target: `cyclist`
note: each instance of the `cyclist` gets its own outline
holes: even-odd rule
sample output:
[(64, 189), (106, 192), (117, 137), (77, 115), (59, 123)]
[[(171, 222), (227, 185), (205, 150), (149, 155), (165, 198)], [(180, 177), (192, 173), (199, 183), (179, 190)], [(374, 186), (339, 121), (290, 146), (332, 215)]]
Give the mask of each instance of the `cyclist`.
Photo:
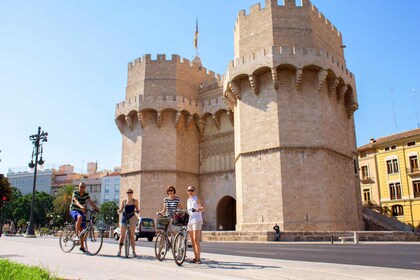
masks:
[(134, 236), (135, 232), (135, 227), (138, 220), (135, 216), (135, 212), (139, 213), (139, 201), (133, 198), (133, 191), (130, 187), (126, 192), (127, 198), (121, 201), (120, 207), (118, 211), (119, 213), (123, 213), (120, 223), (120, 227), (121, 231), (119, 242), (119, 249), (117, 255), (118, 257), (121, 256), (121, 250), (124, 244), (125, 237), (127, 228), (127, 224), (129, 224), (131, 228), (130, 233), (130, 242), (132, 246), (133, 254), (132, 252), (133, 257), (137, 257), (135, 250), (135, 240)]
[(91, 200), (89, 194), (86, 190), (86, 184), (82, 182), (79, 184), (78, 189), (73, 192), (71, 205), (70, 206), (70, 214), (73, 219), (76, 223), (76, 232), (77, 236), (74, 239), (74, 241), (80, 241), (80, 251), (85, 252), (84, 243), (84, 236), (79, 237), (82, 229), (86, 227), (85, 220), (85, 216), (84, 214), (86, 210), (86, 203), (89, 203), (94, 210), (99, 211), (99, 209)]
[(164, 198), (163, 210), (159, 212), (157, 212), (157, 215), (161, 215), (165, 214), (165, 216), (167, 216), (171, 218), (171, 222), (169, 223), (168, 230), (171, 234), (172, 235), (174, 230), (175, 230), (174, 226), (172, 224), (172, 220), (173, 216), (177, 209), (183, 209), (183, 205), (180, 197), (175, 196), (176, 192), (175, 186), (171, 185), (167, 187), (167, 193), (168, 197)]

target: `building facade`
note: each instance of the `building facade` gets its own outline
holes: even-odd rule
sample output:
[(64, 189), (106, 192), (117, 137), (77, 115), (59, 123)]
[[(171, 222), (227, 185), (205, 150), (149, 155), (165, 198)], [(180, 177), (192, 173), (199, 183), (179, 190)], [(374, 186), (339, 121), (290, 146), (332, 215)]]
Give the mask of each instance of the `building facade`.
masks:
[(271, 230), (274, 223), (278, 223), (283, 230), (362, 230), (360, 193), (353, 113), (358, 107), (354, 75), (346, 68), (341, 33), (307, 0), (303, 0), (301, 6), (297, 6), (294, 0), (284, 0), (284, 6), (273, 0), (265, 0), (265, 8), (258, 4), (252, 6), (249, 15), (240, 10), (234, 29), (234, 56), (222, 78), (202, 65), (198, 56), (191, 62), (174, 54), (169, 60), (164, 54), (153, 59), (148, 54), (129, 63), (125, 101), (116, 105), (116, 124), (122, 135), (121, 193), (131, 187), (139, 199), (143, 215), (153, 216), (161, 207), (167, 185), (176, 185), (179, 196), (185, 199), (187, 185), (195, 185), (206, 206), (204, 216), (206, 229), (216, 229), (221, 224), (227, 230)]
[[(32, 194), (33, 190), (34, 178), (34, 172), (25, 171), (17, 172), (8, 172), (7, 177), (9, 181), (11, 186), (17, 188), (21, 191), (22, 195)], [(53, 180), (53, 170), (46, 169), (48, 170), (37, 170), (36, 187), (36, 191), (43, 192), (47, 192), (45, 193), (51, 194), (51, 188)]]
[(415, 228), (420, 228), (420, 170), (419, 166), (420, 144), (420, 129), (413, 130), (377, 139), (371, 139), (370, 143), (358, 148), (361, 184), (362, 199), (365, 205), (375, 206), (379, 206), (379, 210), (384, 214), (407, 224)]
[(101, 183), (102, 187), (101, 196), (101, 203), (108, 202), (114, 202), (118, 205), (119, 205), (120, 197), (120, 173), (118, 172), (114, 172), (102, 177), (102, 181)]

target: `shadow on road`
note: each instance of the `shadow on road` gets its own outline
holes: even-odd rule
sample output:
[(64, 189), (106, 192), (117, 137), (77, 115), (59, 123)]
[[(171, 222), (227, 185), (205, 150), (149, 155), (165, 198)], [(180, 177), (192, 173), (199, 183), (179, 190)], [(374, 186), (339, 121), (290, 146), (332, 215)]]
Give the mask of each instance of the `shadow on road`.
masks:
[(228, 262), (214, 261), (202, 259), (202, 266), (206, 266), (209, 268), (219, 269), (238, 270), (256, 269), (281, 268), (280, 266), (256, 265), (258, 264), (251, 263), (239, 262)]

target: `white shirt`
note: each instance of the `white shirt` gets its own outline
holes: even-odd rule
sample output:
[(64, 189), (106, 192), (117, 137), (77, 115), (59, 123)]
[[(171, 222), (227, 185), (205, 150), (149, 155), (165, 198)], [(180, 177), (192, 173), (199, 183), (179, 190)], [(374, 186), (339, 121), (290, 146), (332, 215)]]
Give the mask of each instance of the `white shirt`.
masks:
[[(194, 197), (190, 197), (187, 202), (187, 206), (188, 212), (190, 216), (189, 219), (189, 223), (193, 223), (203, 221), (202, 217), (202, 213), (197, 210), (199, 208), (199, 204), (197, 202), (197, 196), (192, 196)], [(196, 212), (192, 212), (193, 207), (195, 210), (196, 208)]]

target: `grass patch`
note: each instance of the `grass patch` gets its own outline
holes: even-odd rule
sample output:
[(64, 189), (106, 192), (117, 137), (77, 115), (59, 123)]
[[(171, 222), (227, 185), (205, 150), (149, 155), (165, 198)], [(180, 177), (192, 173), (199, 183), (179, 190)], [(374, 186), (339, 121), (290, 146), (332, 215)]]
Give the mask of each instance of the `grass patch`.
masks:
[(47, 270), (39, 267), (33, 266), (29, 266), (13, 262), (7, 259), (0, 259), (0, 280), (46, 280), (46, 279), (51, 280), (58, 280), (62, 279), (51, 275), (51, 273)]

